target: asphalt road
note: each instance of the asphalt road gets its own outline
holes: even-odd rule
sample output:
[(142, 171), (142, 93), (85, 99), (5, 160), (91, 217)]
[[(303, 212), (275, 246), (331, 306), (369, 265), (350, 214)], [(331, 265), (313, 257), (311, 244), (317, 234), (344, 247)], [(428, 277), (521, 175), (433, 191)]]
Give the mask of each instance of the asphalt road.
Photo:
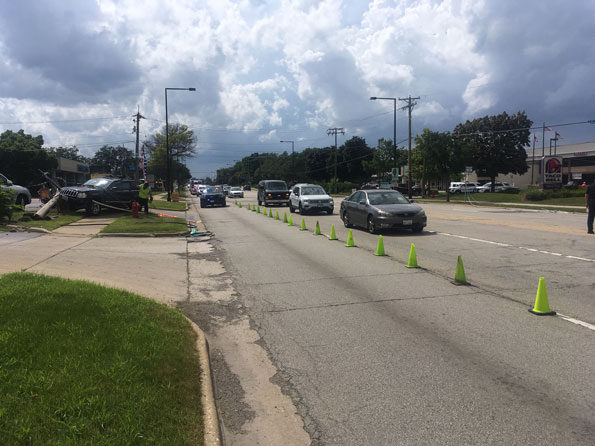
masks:
[[(313, 444), (361, 445), (370, 444), (591, 444), (595, 434), (594, 330), (557, 317), (537, 317), (526, 311), (533, 304), (539, 276), (545, 276), (552, 308), (579, 320), (594, 323), (594, 239), (581, 232), (586, 216), (546, 212), (424, 205), (429, 218), (428, 230), (419, 236), (404, 232), (384, 233), (387, 257), (373, 256), (378, 237), (355, 229), (356, 248), (345, 248), (346, 233), (337, 215), (304, 216), (309, 231), (302, 231), (232, 204), (227, 208), (201, 209), (201, 219), (215, 235), (233, 280), (237, 302), (248, 316), (278, 373), (272, 379), (293, 401)], [(470, 286), (457, 286), (452, 283), (457, 255), (463, 255)], [(317, 219), (326, 235), (334, 222), (340, 242), (311, 234)], [(405, 268), (411, 242), (415, 243), (421, 269)], [(294, 213), (294, 222), (299, 224), (301, 217)], [(272, 208), (283, 214), (287, 208)]]

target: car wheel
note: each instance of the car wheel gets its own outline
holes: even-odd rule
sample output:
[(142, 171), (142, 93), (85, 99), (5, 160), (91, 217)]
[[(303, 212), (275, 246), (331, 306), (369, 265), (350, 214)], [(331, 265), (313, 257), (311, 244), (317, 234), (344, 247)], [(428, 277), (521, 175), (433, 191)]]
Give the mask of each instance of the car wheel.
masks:
[(23, 194), (19, 195), (18, 195), (15, 202), (17, 205), (25, 207), (26, 201), (27, 201), (25, 195), (21, 195)]
[(201, 200), (200, 203), (200, 207), (203, 208), (205, 207), (205, 205), (204, 201)]
[(95, 202), (90, 202), (87, 207), (86, 209), (87, 213), (95, 216), (99, 215), (101, 211), (101, 206)]
[(258, 198), (258, 204), (259, 206), (262, 205), (262, 200), (261, 202), (260, 198)]
[(299, 212), (301, 215), (304, 214), (303, 208), (301, 202), (299, 205)]
[(368, 215), (367, 226), (368, 232), (372, 234), (375, 234), (377, 231), (376, 223), (374, 218), (371, 214), (369, 217)]
[(291, 203), (289, 203), (289, 209), (291, 213), (294, 213), (295, 211), (295, 209)]
[(349, 220), (348, 216), (347, 211), (345, 211), (342, 218), (345, 228), (350, 228), (352, 225), (350, 221)]
[(329, 209), (326, 211), (328, 215), (333, 215), (334, 210), (333, 209)]
[(422, 232), (423, 230), (423, 225), (419, 224), (417, 225), (412, 226), (412, 232), (417, 233)]

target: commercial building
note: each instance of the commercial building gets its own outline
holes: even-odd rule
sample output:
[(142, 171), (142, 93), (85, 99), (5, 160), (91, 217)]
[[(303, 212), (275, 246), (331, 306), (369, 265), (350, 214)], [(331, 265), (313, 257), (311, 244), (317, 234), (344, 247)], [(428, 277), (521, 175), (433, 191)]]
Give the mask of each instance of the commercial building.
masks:
[[(58, 166), (52, 173), (52, 178), (57, 180), (67, 186), (79, 185), (90, 179), (90, 171), (89, 166), (85, 163), (61, 157), (57, 157)], [(64, 180), (62, 182), (58, 179)]]

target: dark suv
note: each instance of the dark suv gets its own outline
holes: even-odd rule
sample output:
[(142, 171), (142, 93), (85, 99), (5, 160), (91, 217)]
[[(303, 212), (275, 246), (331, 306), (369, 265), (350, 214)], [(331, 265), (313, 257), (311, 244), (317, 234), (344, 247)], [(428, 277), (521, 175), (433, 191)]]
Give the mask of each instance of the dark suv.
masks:
[(138, 200), (138, 189), (135, 181), (131, 180), (112, 178), (93, 178), (84, 183), (82, 186), (64, 187), (60, 191), (61, 196), (67, 201), (69, 209), (73, 210), (82, 209), (86, 209), (87, 213), (98, 215), (101, 211), (101, 205), (97, 203), (102, 203), (119, 208), (131, 208), (132, 202)]
[(259, 182), (258, 187), (257, 199), (259, 205), (265, 204), (265, 206), (276, 205), (289, 206), (289, 200), (290, 192), (286, 182), (279, 180), (264, 180)]

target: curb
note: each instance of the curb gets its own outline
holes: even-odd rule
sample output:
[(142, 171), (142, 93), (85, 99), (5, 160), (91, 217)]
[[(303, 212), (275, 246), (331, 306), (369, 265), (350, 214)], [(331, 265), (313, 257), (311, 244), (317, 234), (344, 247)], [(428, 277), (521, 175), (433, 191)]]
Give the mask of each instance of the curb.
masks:
[(100, 237), (151, 237), (155, 238), (162, 237), (175, 237), (186, 236), (191, 233), (188, 231), (182, 231), (184, 232), (170, 233), (98, 233), (97, 236)]
[(40, 233), (49, 234), (52, 232), (44, 228), (34, 227), (30, 227), (15, 225), (6, 225), (7, 228), (16, 230), (18, 232), (27, 232)]
[(199, 372), (201, 384), (201, 400), (203, 408), (204, 440), (204, 444), (208, 446), (221, 446), (221, 434), (217, 411), (215, 403), (210, 363), (208, 343), (204, 333), (196, 323), (184, 316), (188, 320), (197, 336), (196, 345), (199, 356), (201, 366)]

